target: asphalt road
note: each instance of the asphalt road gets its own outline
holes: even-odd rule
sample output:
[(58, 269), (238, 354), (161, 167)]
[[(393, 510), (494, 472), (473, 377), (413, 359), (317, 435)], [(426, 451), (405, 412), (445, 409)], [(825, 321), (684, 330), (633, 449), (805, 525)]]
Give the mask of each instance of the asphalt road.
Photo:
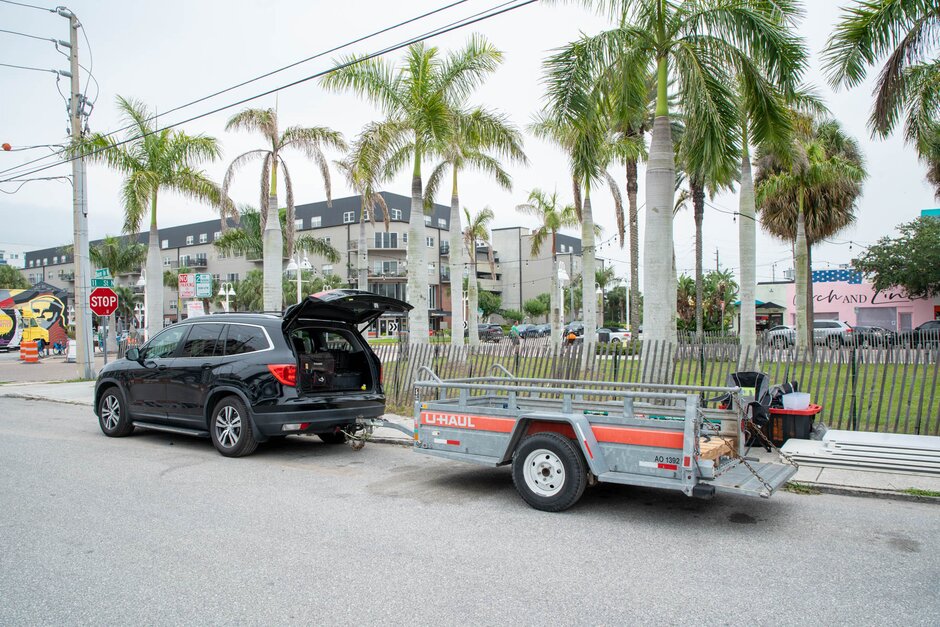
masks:
[(595, 487), (569, 512), (551, 515), (528, 508), (516, 494), (507, 469), (486, 469), (423, 457), (399, 446), (371, 444), (360, 452), (302, 437), (260, 448), (252, 458), (225, 459), (206, 441), (145, 432), (120, 440), (103, 437), (89, 408), (0, 398), (0, 624), (514, 624), (940, 624), (940, 507), (929, 504), (821, 495), (780, 494), (767, 501), (722, 497), (706, 502), (658, 491), (612, 486)]

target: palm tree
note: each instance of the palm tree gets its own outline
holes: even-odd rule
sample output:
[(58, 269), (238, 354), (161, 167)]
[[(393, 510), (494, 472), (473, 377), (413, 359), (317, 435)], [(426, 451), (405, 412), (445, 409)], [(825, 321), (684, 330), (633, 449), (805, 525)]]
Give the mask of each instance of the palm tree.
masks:
[[(935, 2), (924, 0), (870, 0), (842, 8), (842, 19), (831, 36), (824, 54), (824, 66), (832, 86), (856, 87), (865, 79), (868, 69), (883, 57), (888, 56), (879, 73), (875, 88), (875, 99), (869, 125), (873, 134), (884, 138), (890, 134), (903, 116), (905, 137), (908, 142), (913, 143), (920, 157), (928, 166), (928, 181), (930, 176), (932, 150), (940, 125), (940, 109), (937, 98), (940, 87), (940, 48), (937, 35), (940, 30), (940, 10)], [(940, 186), (936, 187), (940, 198)]]
[[(581, 118), (568, 117), (559, 103), (550, 103), (550, 110), (542, 114), (530, 128), (537, 136), (551, 140), (568, 153), (575, 199), (575, 210), (580, 220), (581, 227), (583, 276), (594, 277), (596, 268), (596, 239), (599, 227), (594, 223), (591, 201), (591, 192), (594, 185), (605, 181), (613, 196), (620, 235), (623, 241), (624, 224), (622, 200), (618, 187), (606, 168), (616, 156), (614, 140), (609, 131), (609, 119), (602, 102), (596, 94), (585, 96), (588, 103)], [(586, 343), (596, 343), (596, 302), (594, 286), (585, 286), (582, 292), (583, 337)], [(586, 351), (582, 354), (585, 362), (591, 351)], [(554, 72), (550, 61), (549, 72)]]
[(764, 151), (760, 156), (757, 177), (756, 199), (764, 229), (777, 237), (793, 242), (796, 273), (797, 346), (804, 348), (812, 347), (813, 339), (811, 302), (812, 292), (810, 250), (815, 242), (831, 236), (854, 221), (854, 207), (866, 175), (863, 159), (855, 140), (845, 135), (836, 121), (811, 122), (805, 118), (799, 118), (797, 135), (791, 148), (782, 154)]
[[(251, 150), (236, 157), (228, 167), (223, 183), (223, 192), (226, 196), (231, 182), (237, 169), (252, 160), (262, 159), (262, 169), (260, 199), (260, 225), (263, 237), (264, 308), (268, 311), (280, 310), (280, 296), (282, 289), (283, 257), (278, 256), (284, 249), (282, 242), (286, 240), (288, 253), (294, 252), (294, 199), (291, 179), (281, 151), (289, 149), (299, 150), (317, 163), (323, 181), (328, 206), (332, 206), (329, 166), (321, 148), (328, 147), (345, 151), (347, 147), (341, 134), (326, 127), (310, 127), (292, 126), (279, 133), (277, 112), (273, 109), (246, 109), (232, 116), (226, 124), (226, 131), (243, 130), (261, 133), (269, 146), (263, 149)], [(277, 172), (279, 167), (283, 170), (287, 209), (287, 220), (279, 228), (275, 219), (278, 208), (277, 193)], [(228, 218), (239, 218), (230, 202), (222, 213), (222, 229), (226, 230)]]
[(424, 203), (422, 176), (422, 165), (445, 141), (454, 126), (456, 113), (470, 94), (501, 62), (503, 55), (481, 36), (474, 34), (463, 49), (442, 56), (437, 48), (418, 43), (409, 46), (403, 64), (398, 67), (379, 58), (363, 59), (348, 57), (342, 60), (342, 65), (322, 79), (327, 88), (338, 90), (350, 89), (378, 106), (385, 116), (384, 120), (368, 125), (363, 134), (364, 143), (372, 148), (374, 163), (382, 163), (385, 174), (392, 174), (410, 166), (412, 177), (412, 196), (408, 238), (408, 266), (407, 299), (414, 307), (409, 314), (409, 331), (413, 344), (427, 343), (429, 339), (427, 252), (425, 244)]
[(368, 291), (368, 249), (366, 235), (366, 221), (370, 222), (374, 225), (376, 221), (376, 208), (381, 209), (385, 230), (389, 231), (390, 223), (389, 210), (384, 198), (377, 190), (378, 176), (376, 165), (368, 162), (361, 140), (357, 140), (349, 154), (341, 161), (334, 162), (346, 178), (349, 185), (360, 197), (361, 201), (357, 247), (357, 286), (359, 290)]
[[(110, 236), (106, 236), (103, 240), (89, 249), (89, 259), (98, 268), (108, 268), (114, 276), (139, 269), (147, 255), (147, 247), (140, 243), (129, 239)], [(108, 340), (109, 345), (117, 348), (116, 335), (115, 314), (111, 313), (108, 323), (109, 327)]]
[[(702, 0), (698, 2), (668, 3), (657, 0), (622, 0), (617, 3), (585, 0), (586, 4), (607, 8), (618, 24), (616, 28), (582, 40), (569, 60), (567, 72), (560, 66), (549, 86), (550, 100), (563, 106), (573, 119), (585, 116), (585, 100), (569, 96), (579, 91), (578, 83), (591, 73), (587, 68), (605, 68), (618, 59), (642, 77), (656, 77), (656, 107), (646, 177), (646, 221), (644, 259), (645, 286), (644, 309), (644, 333), (648, 339), (675, 341), (676, 299), (670, 299), (675, 281), (670, 254), (662, 254), (673, 249), (674, 151), (670, 128), (669, 90), (672, 85), (681, 100), (690, 131), (700, 136), (705, 155), (717, 155), (738, 142), (733, 133), (737, 110), (734, 87), (739, 76), (756, 82), (761, 76), (772, 84), (785, 85), (794, 80), (803, 62), (803, 49), (787, 29), (795, 9), (793, 3), (768, 0)], [(778, 105), (770, 93), (755, 89), (758, 108), (770, 109)], [(755, 141), (761, 144), (774, 129), (767, 125), (757, 126)]]
[(615, 269), (611, 266), (606, 266), (595, 270), (595, 283), (601, 291), (600, 306), (599, 317), (603, 326), (605, 318), (604, 304), (607, 288), (617, 280)]
[[(464, 208), (467, 225), (464, 230), (463, 243), (470, 259), (469, 264), (470, 268), (468, 279), (468, 328), (469, 342), (472, 347), (480, 344), (478, 329), (478, 296), (476, 248), (478, 243), (487, 243), (487, 248), (492, 277), (495, 278), (495, 262), (489, 235), (489, 225), (495, 216), (493, 212), (489, 207), (485, 207), (475, 215), (471, 215), (468, 209)], [(452, 282), (456, 279), (452, 276)]]
[[(264, 241), (263, 237), (262, 214), (250, 207), (242, 206), (239, 215), (238, 226), (225, 231), (215, 240), (214, 245), (218, 250), (230, 254), (242, 254), (249, 259), (263, 259)], [(324, 257), (333, 264), (340, 260), (340, 253), (325, 239), (307, 235), (294, 235), (293, 240), (293, 250), (298, 250)], [(278, 213), (281, 229), (288, 229), (287, 209), (280, 209)], [(286, 241), (282, 241), (282, 257), (288, 257), (291, 252)]]
[[(118, 96), (117, 103), (128, 129), (126, 138), (121, 141), (111, 136), (98, 133), (91, 135), (82, 145), (81, 149), (90, 160), (104, 163), (123, 174), (122, 197), (125, 214), (124, 232), (128, 234), (136, 234), (148, 212), (150, 216), (148, 250), (146, 263), (147, 277), (159, 277), (163, 271), (157, 222), (158, 197), (161, 191), (170, 191), (217, 206), (226, 206), (225, 195), (196, 165), (217, 159), (221, 153), (215, 138), (201, 135), (193, 136), (169, 129), (158, 130), (148, 109), (143, 103)], [(160, 281), (148, 281), (145, 289), (147, 305), (146, 319), (148, 338), (163, 328), (163, 287)]]
[(553, 192), (550, 196), (538, 189), (533, 189), (530, 193), (527, 202), (516, 207), (517, 211), (535, 218), (539, 221), (539, 227), (532, 233), (531, 256), (538, 257), (547, 239), (551, 243), (552, 265), (549, 321), (551, 325), (551, 343), (557, 346), (561, 344), (561, 307), (559, 289), (559, 264), (557, 254), (557, 233), (563, 228), (572, 228), (578, 225), (578, 219), (573, 205), (559, 206), (557, 192)]
[(492, 176), (501, 187), (508, 190), (512, 188), (511, 178), (491, 152), (495, 152), (498, 157), (507, 157), (516, 162), (527, 164), (527, 159), (522, 150), (522, 140), (518, 129), (500, 114), (477, 108), (470, 112), (458, 111), (455, 117), (455, 122), (441, 144), (435, 151), (441, 155), (441, 161), (430, 173), (425, 192), (425, 206), (429, 209), (448, 169), (452, 175), (451, 208), (449, 230), (449, 256), (452, 322), (451, 341), (453, 345), (463, 345), (464, 340), (460, 331), (463, 327), (462, 294), (462, 279), (464, 268), (461, 241), (461, 219), (458, 186), (458, 172), (468, 168), (474, 168)]

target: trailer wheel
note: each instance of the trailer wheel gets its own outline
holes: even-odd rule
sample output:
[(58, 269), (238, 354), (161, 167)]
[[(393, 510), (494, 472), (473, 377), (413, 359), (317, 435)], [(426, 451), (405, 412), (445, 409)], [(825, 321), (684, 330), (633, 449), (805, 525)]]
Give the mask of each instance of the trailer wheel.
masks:
[(522, 498), (532, 507), (544, 511), (556, 512), (568, 509), (580, 499), (587, 485), (587, 471), (584, 459), (580, 451), (570, 439), (554, 433), (538, 433), (525, 438), (516, 450), (513, 459), (512, 467), (513, 481)]

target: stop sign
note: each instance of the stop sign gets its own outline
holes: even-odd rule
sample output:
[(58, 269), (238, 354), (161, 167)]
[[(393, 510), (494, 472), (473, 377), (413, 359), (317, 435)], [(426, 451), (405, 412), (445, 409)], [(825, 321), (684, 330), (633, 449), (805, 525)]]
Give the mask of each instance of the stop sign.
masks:
[(94, 289), (90, 295), (90, 307), (93, 313), (100, 316), (109, 316), (117, 309), (118, 301), (118, 297), (111, 288), (100, 287)]

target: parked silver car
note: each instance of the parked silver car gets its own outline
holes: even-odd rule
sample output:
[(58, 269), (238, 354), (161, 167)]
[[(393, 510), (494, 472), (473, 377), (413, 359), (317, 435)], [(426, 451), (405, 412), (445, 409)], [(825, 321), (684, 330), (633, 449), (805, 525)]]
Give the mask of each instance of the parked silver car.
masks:
[(783, 325), (777, 325), (768, 330), (765, 335), (765, 341), (770, 345), (779, 348), (785, 348), (794, 345), (796, 340), (796, 332), (794, 327)]
[(853, 328), (845, 322), (834, 320), (815, 320), (813, 324), (813, 329), (814, 342), (817, 344), (824, 344), (834, 348), (849, 345), (854, 343)]

